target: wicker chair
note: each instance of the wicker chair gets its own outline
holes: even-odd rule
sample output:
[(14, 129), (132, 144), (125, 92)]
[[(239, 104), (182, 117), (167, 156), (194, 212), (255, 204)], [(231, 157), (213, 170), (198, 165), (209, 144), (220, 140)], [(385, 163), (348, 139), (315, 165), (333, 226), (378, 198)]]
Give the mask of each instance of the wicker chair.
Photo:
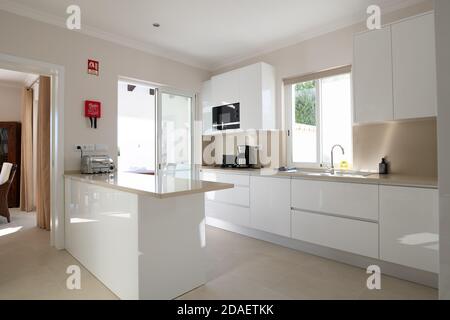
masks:
[(11, 221), (9, 209), (8, 202), (8, 196), (9, 190), (14, 179), (17, 169), (17, 165), (13, 165), (11, 169), (9, 177), (7, 181), (1, 185), (0, 186), (0, 216), (2, 216), (6, 218), (9, 224)]

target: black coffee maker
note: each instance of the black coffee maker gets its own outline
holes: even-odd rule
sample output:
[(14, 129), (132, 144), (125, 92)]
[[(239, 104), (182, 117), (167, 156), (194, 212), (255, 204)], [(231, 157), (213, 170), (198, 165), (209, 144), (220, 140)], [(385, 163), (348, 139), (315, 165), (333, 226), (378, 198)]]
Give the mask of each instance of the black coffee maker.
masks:
[(237, 167), (240, 168), (253, 168), (257, 167), (257, 147), (245, 145), (240, 145), (242, 146), (238, 146), (238, 155), (236, 161)]

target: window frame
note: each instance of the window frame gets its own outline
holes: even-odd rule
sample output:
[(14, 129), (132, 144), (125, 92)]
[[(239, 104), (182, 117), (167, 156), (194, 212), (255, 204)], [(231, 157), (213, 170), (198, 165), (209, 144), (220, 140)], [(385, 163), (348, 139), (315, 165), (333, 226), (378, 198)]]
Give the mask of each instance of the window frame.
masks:
[[(305, 76), (287, 79), (283, 81), (284, 90), (285, 110), (288, 134), (287, 135), (287, 161), (289, 166), (318, 169), (331, 165), (331, 163), (325, 163), (323, 157), (322, 109), (321, 104), (321, 96), (322, 84), (321, 80), (327, 78), (340, 75), (349, 74), (350, 78), (351, 116), (351, 123), (353, 123), (353, 115), (354, 111), (353, 100), (353, 76), (351, 66), (345, 66), (307, 75)], [(293, 85), (313, 80), (316, 81), (316, 117), (317, 121), (316, 125), (317, 129), (316, 138), (317, 158), (317, 162), (293, 162), (293, 131), (294, 107)], [(352, 146), (352, 157), (353, 155), (353, 144)], [(353, 134), (353, 125), (351, 131)]]

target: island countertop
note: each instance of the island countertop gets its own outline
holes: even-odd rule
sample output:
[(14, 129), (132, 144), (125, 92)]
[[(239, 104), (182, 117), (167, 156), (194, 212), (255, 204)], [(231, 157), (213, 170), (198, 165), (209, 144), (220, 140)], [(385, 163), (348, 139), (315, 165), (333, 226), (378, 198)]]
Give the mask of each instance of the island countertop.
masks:
[(63, 176), (67, 179), (70, 179), (99, 186), (112, 188), (127, 192), (159, 198), (167, 198), (208, 192), (233, 188), (234, 184), (212, 182), (190, 179), (186, 179), (176, 178), (172, 176), (155, 175), (157, 176), (129, 173), (99, 174), (99, 175), (68, 172)]

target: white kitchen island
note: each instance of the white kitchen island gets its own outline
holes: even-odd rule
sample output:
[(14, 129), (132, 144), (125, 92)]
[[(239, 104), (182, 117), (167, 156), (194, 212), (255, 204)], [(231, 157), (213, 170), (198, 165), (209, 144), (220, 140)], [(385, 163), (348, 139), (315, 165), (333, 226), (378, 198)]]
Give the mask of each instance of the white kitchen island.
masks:
[(232, 184), (217, 183), (163, 176), (153, 176), (124, 173), (112, 175), (84, 175), (69, 172), (65, 176), (65, 249), (121, 299), (173, 299), (205, 283), (205, 225), (204, 192), (233, 188)]

